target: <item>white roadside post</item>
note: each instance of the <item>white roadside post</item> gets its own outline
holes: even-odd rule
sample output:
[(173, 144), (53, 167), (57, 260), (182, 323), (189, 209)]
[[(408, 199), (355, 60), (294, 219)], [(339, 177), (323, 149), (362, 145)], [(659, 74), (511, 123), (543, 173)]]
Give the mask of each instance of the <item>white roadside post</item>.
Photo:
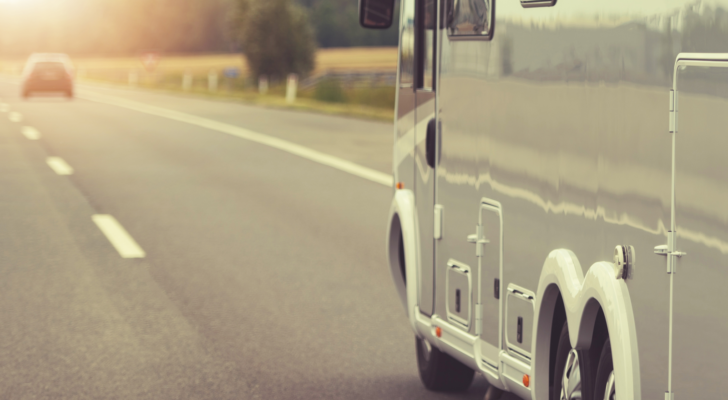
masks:
[(266, 75), (262, 75), (259, 77), (258, 88), (259, 94), (266, 94), (268, 90), (268, 79)]
[(183, 76), (182, 83), (182, 90), (187, 91), (191, 90), (192, 86), (193, 78), (192, 74), (190, 72), (186, 72)]
[(145, 81), (154, 85), (158, 84), (158, 79), (157, 72), (156, 68), (159, 62), (159, 55), (156, 53), (146, 53), (141, 57), (141, 62), (144, 68), (145, 74)]
[(137, 86), (139, 81), (139, 76), (137, 71), (135, 70), (131, 70), (129, 73), (128, 78), (128, 82), (130, 86)]
[(208, 75), (208, 90), (211, 92), (216, 92), (218, 89), (218, 76), (217, 71), (211, 69)]
[(294, 103), (296, 98), (297, 90), (298, 78), (297, 74), (291, 74), (288, 75), (286, 91), (286, 103)]

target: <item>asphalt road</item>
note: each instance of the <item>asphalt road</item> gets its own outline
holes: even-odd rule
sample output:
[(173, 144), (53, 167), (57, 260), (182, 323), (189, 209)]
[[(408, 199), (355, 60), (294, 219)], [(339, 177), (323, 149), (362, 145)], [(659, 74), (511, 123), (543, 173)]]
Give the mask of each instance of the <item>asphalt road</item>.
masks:
[[(0, 80), (0, 399), (441, 399), (481, 399), (488, 385), (480, 375), (466, 394), (429, 393), (420, 383), (416, 367), (414, 338), (390, 280), (384, 254), (386, 220), (392, 189), (279, 150), (195, 125), (98, 102), (81, 99), (42, 98), (20, 101), (16, 84)], [(201, 116), (285, 139), (389, 174), (391, 170), (391, 124), (364, 121), (160, 94), (95, 87), (77, 91), (107, 95)], [(113, 215), (146, 253), (145, 258), (122, 258), (90, 218), (96, 213)], [(58, 175), (45, 161), (58, 156), (73, 168), (73, 175)], [(30, 141), (22, 132), (32, 126), (41, 137)]]

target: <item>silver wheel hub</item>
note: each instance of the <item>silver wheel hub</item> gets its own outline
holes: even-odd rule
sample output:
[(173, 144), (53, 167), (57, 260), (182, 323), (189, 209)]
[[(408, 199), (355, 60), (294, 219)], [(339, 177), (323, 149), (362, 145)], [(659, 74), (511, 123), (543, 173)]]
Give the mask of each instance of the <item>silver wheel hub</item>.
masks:
[(559, 400), (582, 400), (582, 385), (580, 373), (580, 366), (578, 354), (576, 350), (572, 349), (569, 353), (566, 361), (561, 382), (562, 386)]
[(615, 381), (614, 371), (612, 371), (609, 376), (607, 382), (604, 395), (604, 400), (616, 400), (616, 396)]

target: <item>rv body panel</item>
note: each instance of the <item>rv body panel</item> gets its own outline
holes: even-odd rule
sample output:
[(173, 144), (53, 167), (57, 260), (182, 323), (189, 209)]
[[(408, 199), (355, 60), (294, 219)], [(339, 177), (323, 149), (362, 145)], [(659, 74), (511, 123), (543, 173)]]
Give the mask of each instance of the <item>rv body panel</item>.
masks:
[[(432, 218), (434, 205), (441, 207), (441, 236), (435, 240), (431, 219), (419, 228), (419, 252), (433, 257), (418, 269), (432, 276), (433, 298), (420, 294), (420, 304), (409, 304), (413, 310), (422, 310), (414, 330), (437, 346), (451, 339), (434, 337), (434, 326), (450, 324), (449, 311), (455, 304), (447, 283), (453, 259), (468, 268), (471, 287), (465, 294), (472, 305), (467, 322), (447, 326), (448, 337), (457, 337), (457, 345), (442, 344), (443, 349), (472, 347), (472, 354), (455, 356), (484, 373), (490, 381), (525, 398), (546, 399), (549, 382), (549, 343), (557, 298), (562, 300), (572, 343), (576, 349), (588, 349), (595, 333), (587, 326), (601, 309), (607, 322), (617, 377), (634, 380), (627, 398), (665, 399), (665, 393), (686, 399), (698, 393), (711, 398), (722, 398), (721, 365), (726, 355), (720, 339), (728, 335), (728, 313), (721, 284), (728, 281), (728, 170), (723, 152), (728, 138), (728, 67), (675, 67), (679, 53), (728, 54), (728, 0), (697, 2), (687, 0), (649, 1), (558, 1), (551, 7), (522, 7), (518, 0), (495, 0), (495, 24), (492, 37), (463, 40), (442, 29), (438, 40), (437, 87), (432, 100), (437, 106), (418, 106), (413, 125), (437, 118), (438, 154), (435, 168), (426, 166), (426, 138), (410, 124), (397, 132), (414, 131), (411, 147), (395, 145), (396, 173), (414, 178), (418, 218)], [(497, 246), (482, 245), (484, 254), (477, 254), (483, 198), (499, 204), (501, 241)], [(498, 315), (484, 305), (494, 298), (493, 271), (481, 268), (485, 259), (501, 263)], [(623, 276), (614, 260), (616, 248), (634, 249)], [(527, 368), (534, 382), (531, 388), (514, 386), (515, 372)], [(477, 338), (501, 352), (485, 351)], [(675, 112), (671, 114), (671, 90), (675, 99)], [(611, 272), (616, 283), (604, 286)], [(579, 271), (543, 272), (571, 268)], [(666, 246), (673, 235), (676, 245)]]
[(682, 255), (673, 259), (673, 328), (672, 391), (676, 393), (700, 393), (712, 397), (724, 397), (725, 385), (722, 378), (725, 374), (724, 351), (722, 345), (728, 332), (728, 310), (724, 285), (728, 279), (728, 207), (728, 188), (725, 183), (728, 172), (728, 158), (724, 155), (728, 144), (726, 132), (728, 121), (728, 54), (703, 53), (678, 56), (674, 79), (675, 145), (675, 209), (672, 230), (676, 232), (674, 250)]

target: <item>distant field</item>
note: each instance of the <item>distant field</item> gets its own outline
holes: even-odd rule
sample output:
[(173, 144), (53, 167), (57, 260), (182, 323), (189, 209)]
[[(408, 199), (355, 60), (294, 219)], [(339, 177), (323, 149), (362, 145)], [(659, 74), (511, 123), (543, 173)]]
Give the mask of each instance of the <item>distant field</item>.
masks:
[[(315, 74), (326, 71), (364, 71), (375, 70), (380, 71), (395, 70), (397, 62), (397, 48), (344, 48), (322, 49), (317, 52)], [(193, 73), (206, 73), (210, 70), (220, 70), (227, 67), (238, 67), (245, 73), (247, 69), (247, 65), (243, 56), (238, 54), (213, 54), (209, 55), (177, 55), (161, 56), (157, 69), (166, 72), (178, 72), (189, 71)], [(72, 57), (77, 69), (94, 70), (122, 70), (141, 69), (142, 65), (139, 57)], [(5, 71), (19, 70), (25, 59), (0, 59), (0, 68)]]
[[(382, 78), (376, 78), (395, 72), (397, 63), (397, 48), (350, 48), (321, 49), (317, 52), (313, 83), (299, 89), (295, 104), (289, 104), (284, 100), (285, 81), (272, 81), (267, 95), (258, 93), (258, 84), (249, 78), (244, 57), (239, 54), (177, 55), (162, 55), (154, 73), (145, 73), (140, 57), (72, 57), (79, 80), (126, 86), (223, 99), (280, 108), (294, 109), (388, 121), (392, 120), (395, 101), (395, 87)], [(336, 88), (319, 89), (317, 76), (328, 72), (344, 72), (344, 76), (374, 76), (373, 80), (357, 86), (350, 81), (337, 81)], [(208, 73), (213, 70), (219, 73), (226, 67), (236, 67), (241, 69), (240, 76), (233, 78), (220, 77), (219, 86), (212, 91), (208, 85)], [(26, 59), (0, 58), (0, 73), (19, 74)], [(189, 72), (193, 77), (189, 87), (183, 88), (183, 75)], [(361, 73), (365, 74), (347, 74), (348, 72)]]

